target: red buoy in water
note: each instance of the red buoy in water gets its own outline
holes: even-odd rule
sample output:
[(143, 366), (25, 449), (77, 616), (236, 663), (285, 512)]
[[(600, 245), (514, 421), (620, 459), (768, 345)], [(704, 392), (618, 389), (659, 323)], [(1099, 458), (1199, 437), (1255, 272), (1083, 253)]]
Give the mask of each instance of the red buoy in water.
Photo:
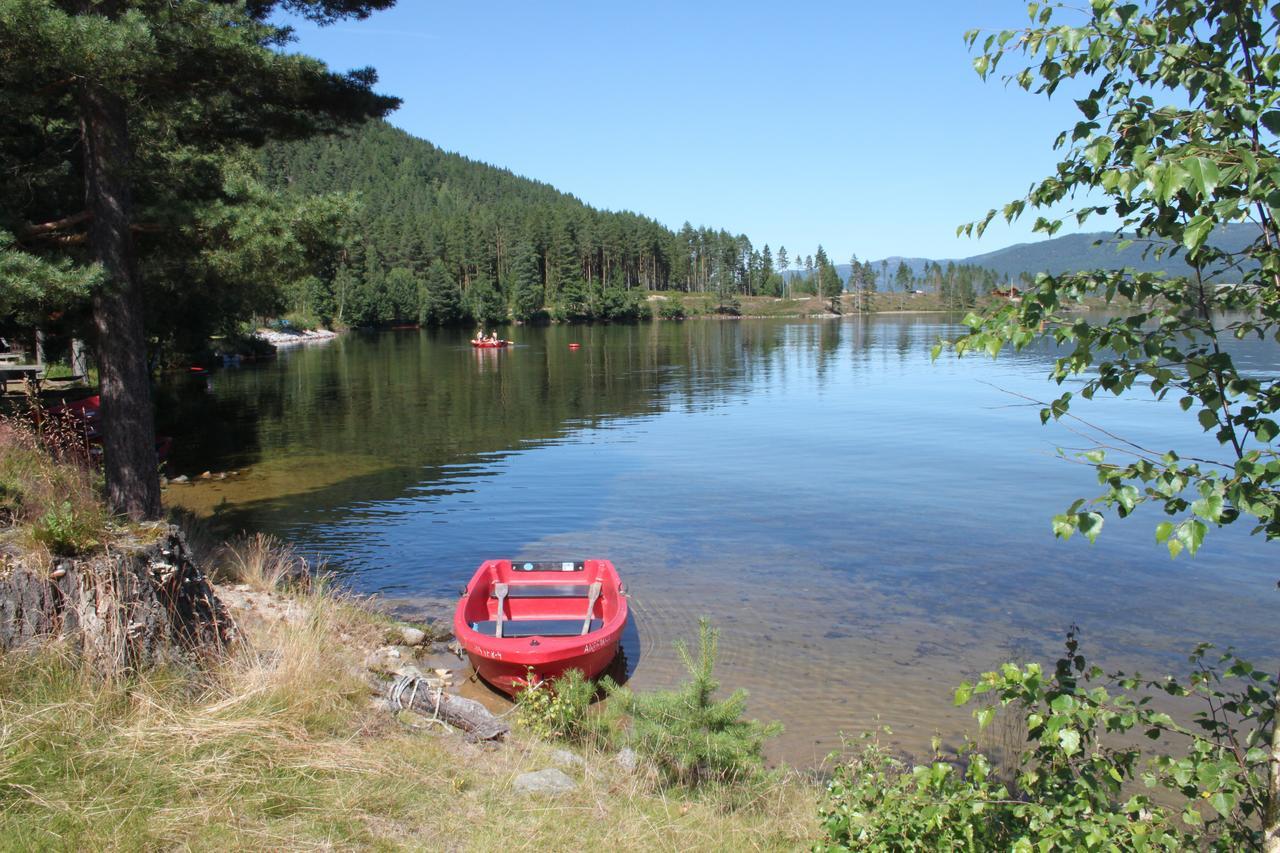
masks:
[(576, 343), (571, 343), (570, 342), (569, 347), (571, 350), (575, 350), (580, 349), (581, 345), (582, 344)]

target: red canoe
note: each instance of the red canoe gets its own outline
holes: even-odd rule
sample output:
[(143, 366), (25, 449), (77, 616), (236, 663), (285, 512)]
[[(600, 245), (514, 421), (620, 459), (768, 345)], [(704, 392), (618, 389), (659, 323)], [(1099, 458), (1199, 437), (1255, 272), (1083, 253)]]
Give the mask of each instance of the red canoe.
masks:
[(615, 657), (628, 612), (622, 583), (610, 560), (590, 559), (582, 561), (516, 562), (509, 560), (488, 560), (481, 565), (464, 592), (454, 615), (454, 632), (482, 679), (512, 696), (528, 683), (531, 668), (533, 682), (553, 679), (570, 669), (578, 669), (589, 679), (597, 677)]
[[(97, 458), (101, 452), (102, 437), (99, 429), (101, 400), (99, 395), (93, 395), (80, 400), (48, 408), (46, 413), (51, 419), (71, 425), (87, 444), (90, 457)], [(168, 436), (156, 436), (157, 457), (162, 461), (166, 459), (172, 447), (173, 439)]]
[(498, 341), (476, 341), (471, 341), (471, 345), (476, 348), (502, 348), (514, 344), (514, 341), (508, 341), (504, 340)]

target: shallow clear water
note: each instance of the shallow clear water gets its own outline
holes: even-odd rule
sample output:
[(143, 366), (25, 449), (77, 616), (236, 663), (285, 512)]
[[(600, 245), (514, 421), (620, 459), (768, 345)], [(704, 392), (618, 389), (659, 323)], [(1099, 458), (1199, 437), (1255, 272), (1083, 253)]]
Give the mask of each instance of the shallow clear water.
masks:
[[(752, 715), (782, 720), (788, 728), (773, 753), (798, 764), (819, 761), (845, 734), (888, 723), (903, 749), (921, 750), (935, 731), (954, 742), (972, 726), (968, 710), (950, 707), (956, 682), (1009, 658), (1053, 660), (1068, 625), (1081, 626), (1086, 652), (1108, 664), (1161, 672), (1177, 668), (1198, 640), (1235, 645), (1261, 663), (1276, 658), (1272, 626), (1277, 594), (1275, 549), (1241, 528), (1213, 532), (1197, 558), (1172, 561), (1153, 540), (1154, 516), (1108, 521), (1098, 545), (1053, 539), (1049, 519), (1074, 499), (1098, 491), (1091, 469), (1056, 458), (1056, 449), (1085, 443), (1061, 425), (1039, 426), (1037, 409), (1007, 392), (1049, 400), (1061, 391), (1045, 379), (1052, 353), (1046, 348), (999, 358), (929, 359), (930, 344), (958, 330), (938, 315), (899, 315), (837, 321), (696, 321), (620, 327), (517, 329), (517, 348), (474, 352), (462, 334), (409, 331), (347, 336), (331, 344), (283, 352), (276, 362), (217, 372), (209, 382), (170, 386), (161, 396), (161, 428), (175, 436), (174, 473), (241, 470), (234, 479), (169, 489), (176, 501), (209, 510), (229, 529), (268, 530), (331, 562), (351, 587), (438, 613), (485, 556), (611, 557), (629, 584), (636, 621), (627, 641), (628, 665), (640, 687), (675, 684), (682, 674), (671, 641), (696, 637), (698, 616), (708, 615), (722, 631), (718, 674), (725, 687), (747, 687)], [(1138, 396), (1093, 402), (1080, 412), (1116, 434), (1156, 447), (1212, 449), (1191, 416)], [(1252, 371), (1273, 372), (1280, 363), (1275, 347), (1258, 345), (1237, 354)]]

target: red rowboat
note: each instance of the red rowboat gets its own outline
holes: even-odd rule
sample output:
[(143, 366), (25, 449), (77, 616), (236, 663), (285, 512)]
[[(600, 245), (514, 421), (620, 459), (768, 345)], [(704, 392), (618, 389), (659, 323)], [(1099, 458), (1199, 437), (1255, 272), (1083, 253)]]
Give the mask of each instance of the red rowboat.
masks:
[(628, 610), (622, 583), (611, 561), (598, 559), (546, 562), (514, 562), (506, 559), (484, 561), (468, 585), (454, 613), (454, 632), (481, 678), (497, 688), (513, 696), (530, 682), (554, 679), (569, 669), (579, 669), (587, 679), (594, 678), (607, 668), (617, 652)]
[(480, 341), (472, 340), (471, 345), (476, 348), (502, 348), (508, 346), (513, 345), (514, 341), (501, 340), (497, 341)]
[[(101, 454), (102, 436), (99, 428), (101, 400), (99, 395), (93, 395), (73, 402), (48, 408), (45, 413), (51, 420), (69, 425), (84, 442), (90, 458), (97, 459)], [(172, 447), (173, 439), (167, 436), (156, 436), (157, 457), (162, 461), (166, 459)], [(37, 412), (37, 423), (40, 418)]]

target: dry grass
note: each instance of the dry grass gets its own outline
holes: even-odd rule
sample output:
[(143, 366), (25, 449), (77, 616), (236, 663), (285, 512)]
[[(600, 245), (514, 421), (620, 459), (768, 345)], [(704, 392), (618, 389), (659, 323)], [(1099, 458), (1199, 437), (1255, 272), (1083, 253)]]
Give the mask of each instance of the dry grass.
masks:
[(305, 584), (313, 573), (306, 560), (290, 547), (269, 535), (258, 532), (227, 544), (215, 551), (210, 559), (210, 574), (216, 582), (245, 584), (257, 591), (272, 592), (289, 585)]
[(61, 554), (74, 554), (89, 551), (101, 544), (109, 534), (109, 516), (100, 499), (96, 472), (85, 459), (65, 448), (60, 453), (57, 433), (39, 435), (21, 419), (0, 419), (0, 536), (16, 540), (24, 547)]
[(317, 590), (300, 596), (304, 618), (263, 623), (226, 664), (215, 672), (155, 671), (125, 684), (102, 684), (57, 650), (37, 656), (10, 654), (0, 662), (0, 847), (54, 849), (356, 849), (540, 850), (569, 848), (635, 850), (796, 849), (815, 837), (815, 788), (797, 779), (776, 779), (748, 792), (709, 790), (697, 795), (663, 793), (641, 775), (625, 774), (603, 753), (588, 754), (586, 767), (569, 771), (579, 782), (578, 790), (552, 799), (521, 797), (511, 786), (518, 773), (550, 766), (550, 746), (533, 740), (486, 748), (405, 728), (370, 703), (358, 649), (377, 644), (384, 627), (377, 616)]

